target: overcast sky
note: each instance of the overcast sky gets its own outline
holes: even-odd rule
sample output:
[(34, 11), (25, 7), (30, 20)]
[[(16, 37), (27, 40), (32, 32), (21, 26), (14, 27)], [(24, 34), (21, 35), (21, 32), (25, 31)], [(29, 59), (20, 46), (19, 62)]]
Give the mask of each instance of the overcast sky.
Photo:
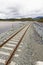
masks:
[(43, 0), (0, 0), (0, 18), (14, 18), (27, 17), (32, 17), (43, 16)]

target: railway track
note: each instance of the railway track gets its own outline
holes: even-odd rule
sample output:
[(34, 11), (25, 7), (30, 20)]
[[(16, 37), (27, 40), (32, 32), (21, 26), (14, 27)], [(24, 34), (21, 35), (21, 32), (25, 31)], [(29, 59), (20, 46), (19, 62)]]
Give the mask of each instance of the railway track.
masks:
[(0, 46), (0, 65), (9, 65), (9, 64), (11, 60), (11, 59), (15, 53), (15, 52), (17, 49), (23, 38), (30, 25), (28, 25), (26, 26), (21, 29), (14, 35), (11, 36), (13, 37), (11, 37), (4, 43)]
[(0, 47), (1, 47), (5, 44), (13, 37), (17, 34), (24, 28), (25, 28), (26, 25), (24, 26), (19, 30), (11, 35), (2, 43), (0, 43)]

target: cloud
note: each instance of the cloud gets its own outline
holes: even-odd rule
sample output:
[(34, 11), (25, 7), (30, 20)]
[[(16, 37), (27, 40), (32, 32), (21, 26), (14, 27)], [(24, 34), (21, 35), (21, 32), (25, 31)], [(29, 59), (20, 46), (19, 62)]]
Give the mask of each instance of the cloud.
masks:
[(35, 17), (39, 15), (43, 15), (43, 0), (0, 0), (0, 18), (11, 18), (24, 17)]

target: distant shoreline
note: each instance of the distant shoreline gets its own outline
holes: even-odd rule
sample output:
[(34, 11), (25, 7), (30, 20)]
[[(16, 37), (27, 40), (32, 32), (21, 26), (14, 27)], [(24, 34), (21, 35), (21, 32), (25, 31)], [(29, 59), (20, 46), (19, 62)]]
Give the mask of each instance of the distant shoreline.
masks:
[(20, 19), (0, 19), (0, 21), (35, 21), (31, 18), (22, 18)]
[(39, 19), (35, 18), (24, 18), (16, 19), (10, 18), (12, 19), (0, 19), (0, 21), (4, 21), (3, 22), (7, 21), (11, 22), (20, 21), (35, 21), (43, 23), (43, 18), (37, 18)]

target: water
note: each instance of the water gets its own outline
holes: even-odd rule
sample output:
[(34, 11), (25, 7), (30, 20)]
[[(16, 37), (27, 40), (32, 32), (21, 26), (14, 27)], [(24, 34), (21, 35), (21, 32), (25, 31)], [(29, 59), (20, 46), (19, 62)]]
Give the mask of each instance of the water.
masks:
[(2, 33), (11, 29), (11, 28), (15, 28), (15, 29), (20, 27), (21, 26), (23, 22), (0, 22), (0, 33)]

